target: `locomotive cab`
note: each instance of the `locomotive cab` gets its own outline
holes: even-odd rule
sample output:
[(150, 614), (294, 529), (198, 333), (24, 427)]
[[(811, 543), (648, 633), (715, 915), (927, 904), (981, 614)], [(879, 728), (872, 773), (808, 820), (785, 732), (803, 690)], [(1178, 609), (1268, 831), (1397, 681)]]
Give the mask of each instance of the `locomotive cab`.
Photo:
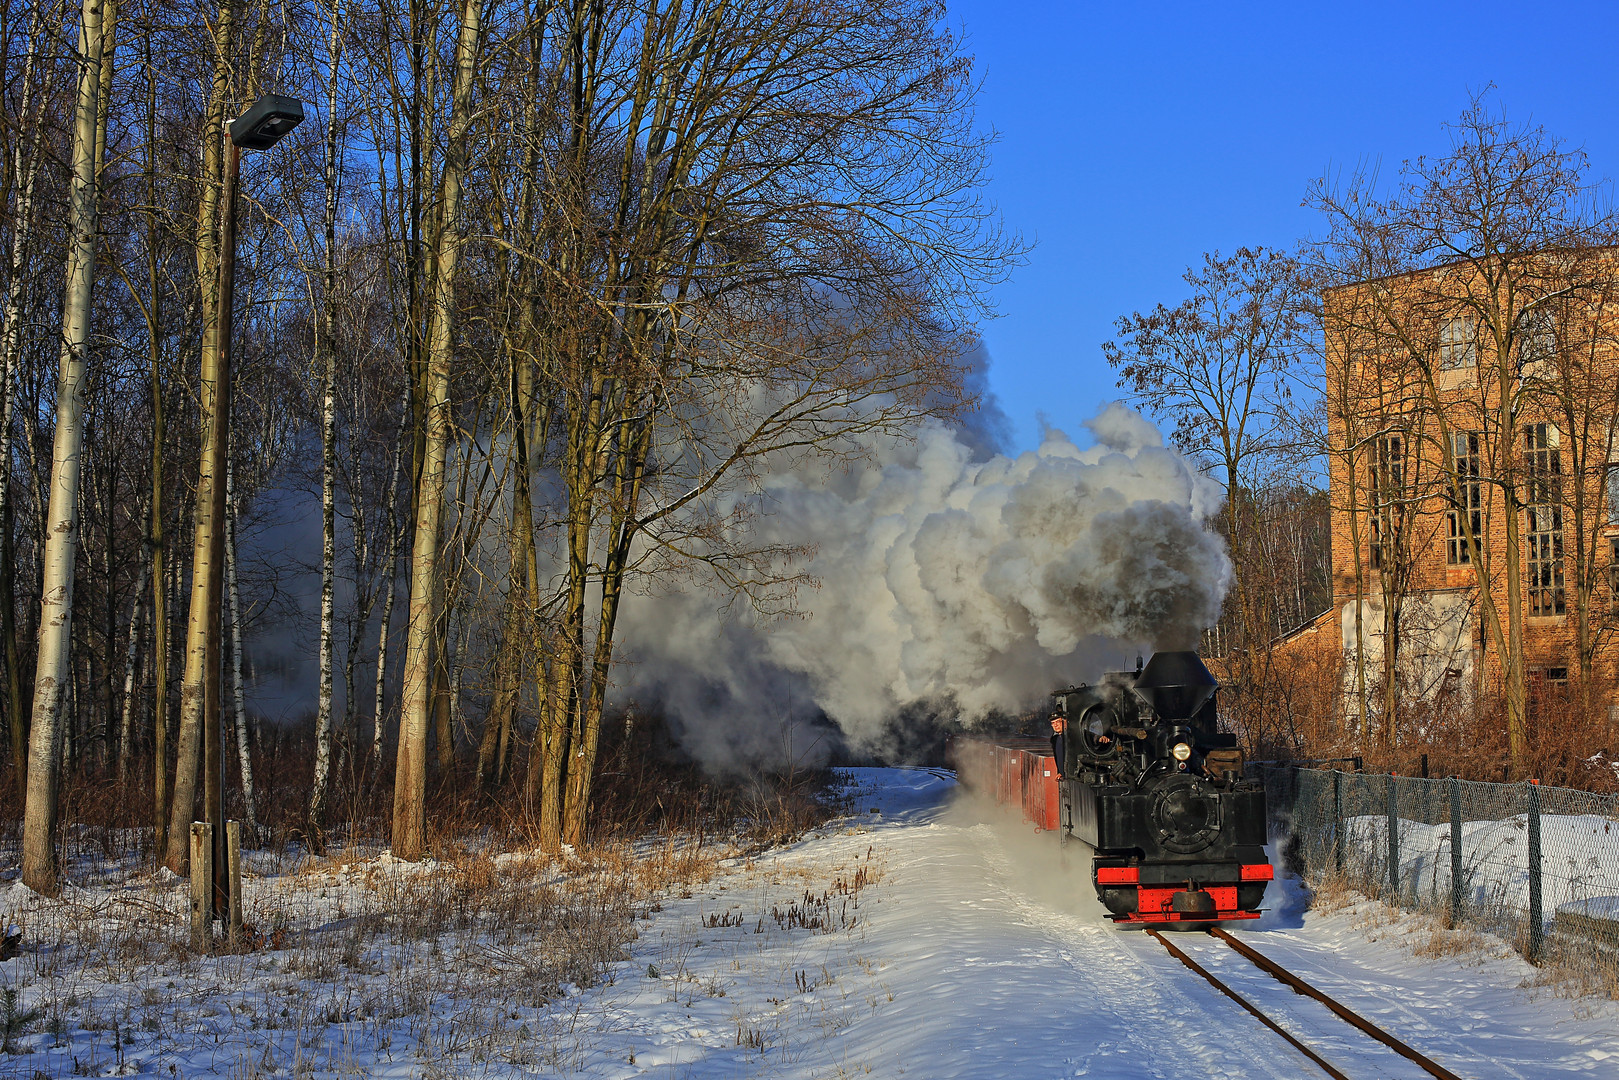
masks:
[(1098, 897), (1115, 920), (1141, 923), (1208, 922), (1255, 917), (1272, 872), (1263, 850), (1265, 813), (1263, 788), (1243, 779), (1243, 757), (1234, 734), (1217, 731), (1216, 682), (1195, 652), (1159, 652), (1132, 673), (1111, 673), (1095, 686), (1078, 685), (1055, 692), (1059, 712), (1067, 718), (1061, 829), (1094, 849), (1093, 878)]

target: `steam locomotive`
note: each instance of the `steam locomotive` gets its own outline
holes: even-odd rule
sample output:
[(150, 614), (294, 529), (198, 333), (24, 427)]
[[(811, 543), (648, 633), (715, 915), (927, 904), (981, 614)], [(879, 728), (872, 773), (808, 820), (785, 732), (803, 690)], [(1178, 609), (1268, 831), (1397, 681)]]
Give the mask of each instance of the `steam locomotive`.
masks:
[(1216, 730), (1215, 680), (1194, 651), (1159, 652), (1133, 672), (1110, 673), (1097, 684), (1068, 687), (1054, 692), (1055, 712), (1067, 721), (1060, 766), (1040, 739), (970, 736), (955, 741), (950, 749), (962, 783), (1006, 803), (1019, 803), (1037, 828), (1055, 829), (1064, 844), (1071, 835), (1092, 849), (1092, 878), (1098, 897), (1115, 921), (1141, 924), (1206, 923), (1254, 918), (1273, 872), (1264, 852), (1265, 806), (1262, 786), (1243, 779), (1243, 757), (1234, 735)]

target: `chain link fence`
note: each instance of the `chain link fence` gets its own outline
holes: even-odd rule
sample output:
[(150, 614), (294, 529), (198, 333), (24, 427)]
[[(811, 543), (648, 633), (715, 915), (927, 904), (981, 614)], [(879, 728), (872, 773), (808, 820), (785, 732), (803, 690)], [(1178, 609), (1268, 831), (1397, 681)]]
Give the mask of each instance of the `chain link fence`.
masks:
[(1503, 933), (1533, 961), (1538, 960), (1550, 934), (1619, 951), (1619, 797), (1527, 783), (1509, 784), (1401, 777), (1300, 767), (1260, 765), (1270, 817), (1270, 833), (1288, 867), (1315, 887), (1331, 874), (1353, 888), (1404, 908), (1430, 910), (1447, 916), (1453, 925), (1467, 924)]

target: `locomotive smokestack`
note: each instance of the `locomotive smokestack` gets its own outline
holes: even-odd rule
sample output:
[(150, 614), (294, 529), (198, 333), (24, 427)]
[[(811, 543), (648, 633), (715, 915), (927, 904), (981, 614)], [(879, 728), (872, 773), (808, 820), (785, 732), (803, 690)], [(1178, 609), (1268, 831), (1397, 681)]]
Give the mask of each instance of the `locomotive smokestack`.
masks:
[(1135, 693), (1163, 720), (1185, 720), (1194, 716), (1219, 685), (1195, 651), (1156, 651), (1141, 671), (1134, 686)]

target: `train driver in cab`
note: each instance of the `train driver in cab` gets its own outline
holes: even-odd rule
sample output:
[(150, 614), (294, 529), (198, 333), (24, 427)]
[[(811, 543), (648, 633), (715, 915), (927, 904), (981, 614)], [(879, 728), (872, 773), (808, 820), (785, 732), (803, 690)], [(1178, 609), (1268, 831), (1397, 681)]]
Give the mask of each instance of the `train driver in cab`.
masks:
[(1052, 732), (1051, 739), (1058, 780), (1063, 779), (1063, 771), (1065, 763), (1065, 739), (1066, 719), (1060, 712), (1051, 714), (1050, 721)]

